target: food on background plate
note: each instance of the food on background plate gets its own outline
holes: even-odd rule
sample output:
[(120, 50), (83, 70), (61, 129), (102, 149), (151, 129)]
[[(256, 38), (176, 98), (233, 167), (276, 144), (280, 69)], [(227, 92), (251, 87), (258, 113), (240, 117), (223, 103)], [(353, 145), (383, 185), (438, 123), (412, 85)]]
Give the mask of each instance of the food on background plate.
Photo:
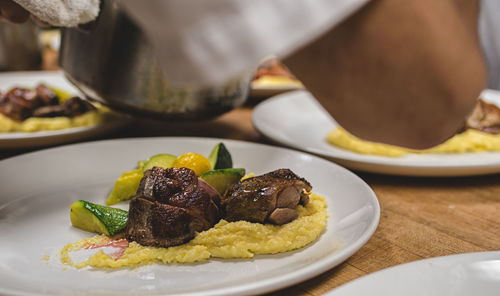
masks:
[[(327, 216), (325, 198), (311, 192), (312, 188), (309, 182), (288, 169), (280, 169), (258, 176), (244, 177), (245, 169), (228, 167), (230, 154), (226, 147), (221, 142), (212, 151), (225, 150), (219, 157), (226, 158), (222, 169), (214, 169), (215, 162), (204, 172), (198, 173), (188, 166), (196, 167), (196, 161), (177, 168), (174, 161), (167, 167), (154, 166), (144, 171), (138, 185), (136, 192), (130, 201), (128, 215), (124, 222), (124, 210), (78, 201), (71, 206), (72, 225), (99, 235), (66, 245), (59, 254), (63, 263), (78, 268), (89, 266), (100, 268), (120, 268), (156, 263), (186, 263), (206, 260), (211, 257), (226, 258), (250, 258), (257, 254), (273, 254), (301, 248), (317, 239), (325, 229)], [(75, 262), (70, 255), (85, 249), (100, 249), (86, 260)], [(152, 159), (140, 161), (137, 166), (142, 166)], [(202, 175), (212, 176), (203, 180)], [(131, 198), (123, 198), (122, 202)]]
[(96, 125), (104, 121), (111, 113), (108, 109), (97, 103), (92, 103), (77, 96), (73, 96), (60, 90), (48, 87), (43, 84), (40, 84), (34, 88), (27, 88), (15, 87), (3, 94), (0, 94), (0, 132), (30, 132), (60, 130), (69, 128)]
[(326, 141), (335, 146), (351, 151), (363, 154), (369, 154), (393, 157), (397, 157), (412, 153), (420, 154), (439, 153), (443, 154), (450, 153), (467, 153), (472, 152), (476, 153), (483, 152), (500, 151), (500, 110), (498, 106), (486, 102), (479, 100), (472, 114), (467, 118), (464, 131), (457, 134), (445, 142), (437, 146), (423, 150), (416, 150), (380, 143), (363, 140), (356, 137), (340, 127), (337, 127), (326, 136)]
[(497, 105), (483, 101), (484, 100), (479, 100), (475, 107), (471, 115), (467, 118), (466, 123), (466, 128), (476, 129), (490, 134), (500, 134), (500, 109)]
[(272, 57), (266, 59), (260, 63), (253, 78), (252, 87), (257, 88), (273, 87), (282, 86), (289, 86), (302, 87), (302, 83), (297, 79), (283, 63), (276, 58)]

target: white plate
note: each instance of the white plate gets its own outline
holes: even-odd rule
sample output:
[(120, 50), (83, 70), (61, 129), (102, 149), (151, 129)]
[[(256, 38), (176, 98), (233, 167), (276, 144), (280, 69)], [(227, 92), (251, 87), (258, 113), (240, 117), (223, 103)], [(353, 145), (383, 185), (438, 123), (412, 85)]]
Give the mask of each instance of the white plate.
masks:
[[(97, 136), (102, 135), (121, 127), (127, 122), (123, 119), (107, 121), (99, 125), (84, 127), (80, 127), (54, 131), (44, 131), (29, 133), (18, 132), (12, 133), (0, 133), (0, 149), (27, 148), (31, 148), (71, 142)], [(31, 72), (8, 72), (0, 73), (0, 91), (5, 92), (15, 86), (24, 87), (34, 87), (40, 83), (44, 83), (48, 86), (55, 87), (72, 94), (83, 96), (72, 84), (66, 80), (61, 72), (49, 71), (35, 71)]]
[[(39, 151), (8, 159), (0, 162), (0, 278), (0, 295), (163, 295), (168, 294), (197, 295), (238, 295), (264, 293), (291, 285), (315, 276), (339, 264), (359, 249), (372, 235), (378, 224), (380, 212), (378, 201), (372, 190), (360, 178), (343, 168), (323, 159), (307, 154), (287, 149), (245, 142), (204, 138), (145, 138), (141, 139), (113, 140), (76, 144)], [(257, 256), (251, 260), (212, 260), (198, 264), (156, 265), (113, 271), (64, 269), (53, 256), (66, 244), (91, 235), (70, 226), (68, 205), (77, 200), (82, 199), (103, 204), (107, 194), (120, 174), (134, 167), (137, 161), (158, 153), (168, 153), (179, 154), (191, 151), (207, 155), (215, 144), (224, 141), (232, 155), (235, 167), (245, 167), (247, 171), (259, 174), (279, 168), (288, 167), (311, 182), (314, 190), (327, 198), (329, 216), (326, 232), (315, 242), (300, 250), (275, 255)], [(41, 258), (48, 253), (51, 259), (48, 263)]]
[(481, 252), (439, 257), (417, 261), (392, 267), (363, 277), (346, 284), (326, 294), (325, 296), (355, 296), (359, 295), (410, 296), (468, 296), (472, 295), (491, 296), (496, 296), (500, 294), (500, 252)]
[[(453, 154), (410, 154), (399, 157), (388, 157), (373, 155), (365, 155), (345, 150), (326, 143), (326, 135), (334, 129), (337, 125), (333, 118), (326, 112), (309, 92), (300, 90), (276, 96), (257, 105), (252, 114), (252, 121), (257, 130), (270, 139), (278, 143), (291, 147), (316, 154), (330, 159), (342, 165), (353, 169), (371, 172), (415, 176), (459, 176), (484, 174), (500, 172), (500, 152)], [(483, 96), (489, 101), (500, 102), (500, 95), (493, 91), (486, 91)]]

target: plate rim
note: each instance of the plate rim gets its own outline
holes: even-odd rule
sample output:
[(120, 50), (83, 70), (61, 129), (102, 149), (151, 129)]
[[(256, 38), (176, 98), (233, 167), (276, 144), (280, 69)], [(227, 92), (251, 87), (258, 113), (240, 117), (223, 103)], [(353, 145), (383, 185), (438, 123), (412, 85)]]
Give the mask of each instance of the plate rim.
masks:
[[(122, 116), (118, 117), (114, 117), (108, 120), (95, 125), (87, 126), (75, 127), (57, 130), (49, 130), (30, 132), (12, 132), (0, 133), (0, 149), (30, 148), (31, 147), (49, 146), (76, 140), (82, 140), (93, 136), (97, 136), (109, 130), (117, 129), (127, 124), (131, 120), (127, 117)], [(77, 95), (84, 96), (81, 92), (66, 79), (64, 72), (60, 70), (52, 71), (43, 70), (39, 71), (34, 70), (32, 71), (16, 71), (0, 72), (0, 81), (4, 79), (21, 79), (38, 80), (42, 83), (44, 79), (60, 79), (67, 84), (67, 88), (71, 88)], [(20, 144), (28, 141), (40, 141), (33, 143)], [(9, 87), (22, 86), (22, 82)], [(44, 140), (50, 142), (46, 143), (36, 144)], [(69, 140), (63, 140), (62, 137), (69, 137)]]
[[(206, 291), (183, 293), (179, 295), (234, 295), (234, 293), (242, 293), (246, 295), (249, 293), (261, 293), (270, 292), (292, 286), (312, 278), (340, 264), (345, 261), (361, 248), (372, 237), (378, 226), (380, 219), (380, 205), (377, 196), (368, 184), (358, 176), (352, 172), (336, 164), (317, 156), (288, 148), (275, 146), (267, 144), (238, 140), (220, 138), (204, 137), (199, 137), (178, 136), (174, 137), (141, 137), (99, 140), (80, 143), (76, 143), (38, 150), (7, 158), (0, 161), (0, 169), (6, 162), (11, 163), (28, 156), (36, 156), (47, 152), (67, 149), (71, 149), (76, 146), (97, 145), (114, 142), (123, 143), (129, 141), (159, 141), (166, 140), (183, 141), (187, 140), (202, 141), (221, 141), (235, 143), (238, 145), (248, 145), (280, 150), (284, 150), (295, 155), (306, 155), (329, 166), (334, 166), (351, 178), (353, 178), (367, 190), (368, 195), (363, 197), (372, 207), (373, 216), (370, 220), (368, 225), (360, 237), (348, 246), (335, 252), (325, 260), (317, 261), (305, 267), (274, 278), (262, 281), (255, 288), (255, 283), (246, 284), (222, 289), (218, 288)], [(6, 295), (44, 295), (42, 294), (24, 293), (18, 290), (7, 290), (0, 287), (0, 294), (7, 293)], [(3, 203), (0, 208), (7, 204)]]
[(500, 251), (479, 251), (475, 252), (470, 252), (454, 254), (450, 254), (441, 256), (425, 258), (391, 266), (362, 276), (351, 281), (345, 283), (329, 291), (325, 296), (333, 296), (340, 292), (349, 291), (353, 286), (355, 287), (363, 283), (366, 279), (376, 277), (384, 276), (407, 268), (410, 266), (434, 265), (435, 264), (439, 265), (458, 259), (462, 263), (466, 262), (470, 263), (479, 259), (477, 258), (494, 257), (498, 257), (500, 260)]

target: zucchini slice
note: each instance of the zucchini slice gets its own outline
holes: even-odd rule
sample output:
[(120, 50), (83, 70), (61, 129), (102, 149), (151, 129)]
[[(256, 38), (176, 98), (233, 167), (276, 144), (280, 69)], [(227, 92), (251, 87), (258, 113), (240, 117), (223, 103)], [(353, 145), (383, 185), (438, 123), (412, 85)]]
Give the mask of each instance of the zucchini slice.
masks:
[(177, 156), (170, 154), (158, 154), (149, 158), (144, 164), (142, 168), (143, 171), (145, 171), (152, 168), (156, 166), (157, 167), (168, 168), (172, 167), (172, 166), (174, 162), (177, 158)]
[(72, 225), (83, 230), (112, 236), (121, 232), (124, 231), (128, 217), (128, 212), (120, 209), (99, 205), (85, 201), (80, 200), (73, 203), (70, 207), (70, 217)]
[(232, 168), (233, 166), (232, 158), (230, 153), (223, 143), (221, 142), (214, 146), (208, 158), (212, 166), (212, 170), (223, 169)]
[(201, 175), (200, 178), (204, 180), (215, 189), (222, 195), (230, 185), (234, 184), (241, 180), (241, 179), (245, 174), (245, 168), (228, 168), (226, 169), (210, 170)]

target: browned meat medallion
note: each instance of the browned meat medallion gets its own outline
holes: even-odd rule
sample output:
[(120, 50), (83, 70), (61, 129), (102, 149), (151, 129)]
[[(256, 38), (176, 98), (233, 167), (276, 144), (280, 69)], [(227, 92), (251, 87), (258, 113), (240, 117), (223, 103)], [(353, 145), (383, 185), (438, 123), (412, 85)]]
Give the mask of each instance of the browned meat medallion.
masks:
[(33, 98), (36, 96), (36, 92), (25, 89), (19, 88), (14, 88), (10, 90), (0, 98), (0, 112), (6, 116), (18, 121), (21, 121), (31, 116), (32, 116), (33, 111), (37, 106), (36, 102)]
[(145, 172), (140, 184), (136, 195), (131, 199), (126, 230), (126, 236), (128, 240), (137, 242), (142, 245), (162, 247), (167, 247), (182, 244), (194, 238), (195, 232), (207, 230), (217, 223), (220, 218), (219, 208), (220, 198), (216, 190), (195, 175), (194, 171), (187, 168), (166, 168), (155, 167)]
[(251, 222), (265, 223), (267, 222), (280, 225), (290, 222), (299, 217), (296, 208), (299, 204), (306, 205), (309, 200), (309, 192), (313, 189), (308, 181), (298, 176), (289, 169), (279, 169), (256, 177), (248, 178), (233, 185), (229, 188), (222, 200), (222, 206), (225, 208), (226, 214), (225, 220), (231, 221), (245, 220)]
[(475, 129), (482, 131), (486, 133), (495, 134), (500, 134), (500, 109), (497, 105), (483, 101), (481, 98), (477, 103), (471, 115), (467, 118), (466, 123), (466, 128), (470, 128)]
[(38, 108), (42, 108), (46, 106), (54, 106), (59, 104), (59, 99), (49, 88), (42, 84), (40, 84), (34, 89), (29, 89), (16, 87), (9, 90), (7, 93), (0, 97), (0, 113), (13, 119), (19, 121), (25, 120), (27, 118), (33, 116), (33, 114)]

